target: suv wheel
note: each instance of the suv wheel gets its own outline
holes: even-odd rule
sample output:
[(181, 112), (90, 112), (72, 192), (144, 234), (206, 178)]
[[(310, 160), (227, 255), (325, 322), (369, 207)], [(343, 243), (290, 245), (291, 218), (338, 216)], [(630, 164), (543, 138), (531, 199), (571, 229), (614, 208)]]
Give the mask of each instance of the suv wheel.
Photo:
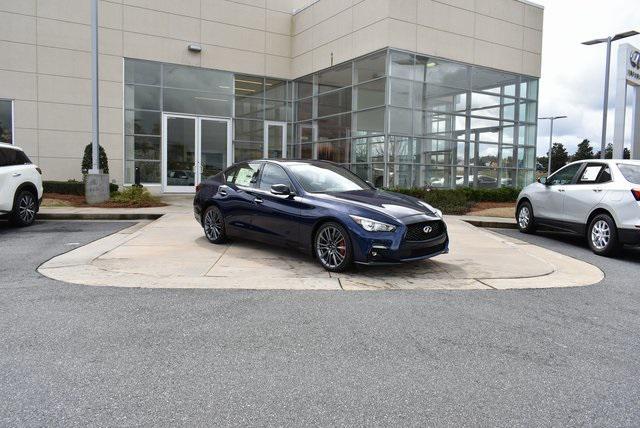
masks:
[(611, 256), (616, 254), (620, 248), (617, 231), (617, 228), (613, 219), (608, 214), (600, 214), (593, 219), (589, 225), (587, 235), (588, 243), (591, 249), (595, 254), (603, 256)]
[(352, 250), (350, 240), (347, 231), (340, 224), (331, 222), (322, 225), (317, 232), (314, 241), (314, 246), (315, 254), (319, 261), (325, 269), (331, 272), (342, 272), (349, 268), (352, 264)]
[(535, 230), (535, 221), (531, 204), (526, 201), (519, 205), (516, 215), (516, 219), (519, 231), (523, 233), (533, 233)]
[(16, 195), (10, 219), (13, 224), (20, 227), (25, 227), (31, 225), (35, 220), (37, 209), (37, 200), (35, 195), (30, 190), (23, 190)]
[(202, 224), (205, 235), (210, 242), (216, 244), (220, 244), (225, 243), (227, 239), (225, 225), (223, 215), (217, 207), (211, 205), (205, 212)]

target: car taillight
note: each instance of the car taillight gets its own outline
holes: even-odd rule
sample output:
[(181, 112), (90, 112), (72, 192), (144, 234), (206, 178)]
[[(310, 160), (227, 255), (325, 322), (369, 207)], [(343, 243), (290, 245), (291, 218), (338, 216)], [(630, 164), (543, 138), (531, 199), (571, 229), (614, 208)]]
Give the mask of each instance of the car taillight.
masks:
[(202, 186), (201, 182), (200, 184), (196, 185), (196, 193), (199, 192), (202, 187)]
[(37, 172), (41, 175), (42, 175), (42, 171), (40, 167), (36, 167)]
[(640, 189), (632, 189), (631, 191), (636, 200), (636, 201), (640, 201)]

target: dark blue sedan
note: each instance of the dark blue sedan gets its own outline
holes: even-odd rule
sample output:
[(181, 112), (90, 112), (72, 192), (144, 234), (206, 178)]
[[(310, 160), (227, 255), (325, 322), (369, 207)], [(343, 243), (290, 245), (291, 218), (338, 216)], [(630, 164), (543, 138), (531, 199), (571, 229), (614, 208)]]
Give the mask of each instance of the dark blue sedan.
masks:
[(194, 202), (194, 211), (197, 221), (203, 226), (205, 235), (212, 243), (222, 244), (231, 236), (254, 239), (268, 244), (298, 248), (315, 256), (326, 269), (333, 272), (345, 271), (353, 262), (361, 264), (384, 264), (420, 260), (448, 252), (449, 241), (446, 227), (440, 211), (413, 197), (376, 189), (345, 168), (329, 162), (305, 160), (261, 160), (239, 163), (204, 181), (198, 187)]

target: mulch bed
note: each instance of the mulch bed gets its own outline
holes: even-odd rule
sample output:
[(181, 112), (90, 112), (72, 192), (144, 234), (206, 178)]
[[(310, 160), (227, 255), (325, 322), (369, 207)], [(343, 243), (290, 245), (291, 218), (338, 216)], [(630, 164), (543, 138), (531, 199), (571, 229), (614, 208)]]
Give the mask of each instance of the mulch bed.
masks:
[[(44, 199), (61, 201), (74, 207), (85, 207), (108, 208), (136, 208), (159, 207), (167, 206), (167, 204), (161, 202), (157, 203), (149, 202), (140, 202), (118, 203), (109, 201), (99, 204), (95, 204), (91, 205), (87, 204), (84, 196), (53, 193), (44, 193)], [(53, 204), (48, 206), (61, 206)], [(47, 206), (46, 202), (44, 206)]]

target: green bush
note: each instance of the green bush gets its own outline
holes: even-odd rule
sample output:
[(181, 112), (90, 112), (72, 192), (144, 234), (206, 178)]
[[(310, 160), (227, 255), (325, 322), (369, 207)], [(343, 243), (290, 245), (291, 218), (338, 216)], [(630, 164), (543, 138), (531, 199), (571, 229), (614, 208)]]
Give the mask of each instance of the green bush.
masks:
[[(85, 192), (85, 186), (84, 182), (73, 180), (67, 181), (43, 181), (43, 187), (45, 193), (54, 193), (70, 195), (75, 195), (84, 196)], [(112, 193), (117, 192), (118, 188), (117, 184), (110, 183), (110, 192)]]
[(162, 204), (159, 198), (152, 195), (146, 188), (133, 186), (126, 188), (119, 192), (113, 193), (110, 200), (113, 203), (126, 205), (134, 207), (137, 206), (150, 206)]
[[(85, 176), (92, 167), (92, 145), (90, 142), (85, 148), (81, 168), (82, 174)], [(105, 149), (100, 145), (99, 148), (98, 157), (99, 169), (101, 169), (103, 173), (108, 174), (109, 172), (108, 160)]]
[(463, 188), (453, 189), (402, 188), (392, 188), (391, 191), (409, 195), (418, 198), (443, 211), (443, 213), (453, 215), (461, 215), (467, 213), (475, 202), (515, 202), (519, 193), (519, 189), (508, 188), (486, 189)]

